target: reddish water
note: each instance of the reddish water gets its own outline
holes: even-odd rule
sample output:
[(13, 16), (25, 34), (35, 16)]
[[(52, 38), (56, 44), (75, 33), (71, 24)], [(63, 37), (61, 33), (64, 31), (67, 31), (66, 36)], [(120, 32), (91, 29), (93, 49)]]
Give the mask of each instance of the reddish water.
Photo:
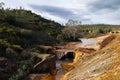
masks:
[[(56, 77), (56, 80), (60, 80), (61, 77), (63, 77), (61, 76), (65, 74), (65, 71), (62, 69), (61, 64), (62, 64), (66, 63), (64, 64), (68, 63), (72, 63), (72, 60), (66, 60), (60, 61), (62, 60), (57, 60), (56, 62), (56, 66), (58, 70)], [(79, 47), (84, 47), (84, 46), (89, 44), (96, 45), (97, 41), (87, 40), (89, 39), (81, 38), (83, 39), (79, 39), (83, 42), (81, 43), (76, 45), (77, 49)]]
[(65, 64), (73, 62), (70, 60), (66, 60), (60, 61), (62, 60), (57, 60), (56, 63), (56, 67), (58, 70), (56, 77), (56, 79), (54, 80), (60, 80), (61, 77), (63, 77), (61, 76), (65, 74), (65, 71), (62, 69), (61, 64)]

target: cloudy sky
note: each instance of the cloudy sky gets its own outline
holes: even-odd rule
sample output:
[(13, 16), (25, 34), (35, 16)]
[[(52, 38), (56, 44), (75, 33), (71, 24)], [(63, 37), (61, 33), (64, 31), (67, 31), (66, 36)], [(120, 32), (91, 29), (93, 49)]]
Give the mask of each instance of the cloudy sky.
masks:
[(120, 0), (0, 0), (0, 2), (4, 2), (5, 3), (5, 7), (15, 8), (19, 8), (21, 6), (25, 9), (32, 10), (33, 12), (38, 14), (48, 19), (49, 19), (53, 20), (62, 24), (64, 24), (66, 23), (68, 19), (73, 19), (77, 20), (82, 21), (83, 24), (114, 24), (120, 24)]

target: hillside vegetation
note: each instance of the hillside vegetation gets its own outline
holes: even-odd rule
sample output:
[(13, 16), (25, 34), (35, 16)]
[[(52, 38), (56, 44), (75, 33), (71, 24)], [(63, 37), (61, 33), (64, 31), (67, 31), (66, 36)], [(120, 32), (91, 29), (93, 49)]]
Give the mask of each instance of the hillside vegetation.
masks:
[(67, 42), (72, 41), (80, 41), (77, 39), (82, 38), (91, 38), (100, 36), (104, 35), (113, 31), (119, 31), (120, 29), (120, 25), (114, 25), (100, 24), (91, 24), (89, 25), (79, 25), (75, 26), (77, 25), (73, 26), (67, 26), (64, 28), (62, 30), (61, 34), (58, 35), (58, 39), (62, 41), (62, 40), (65, 41), (69, 41)]
[(31, 12), (32, 11), (21, 9), (8, 9), (0, 8), (0, 74), (3, 76), (0, 76), (0, 79), (3, 80), (24, 80), (27, 76), (29, 74), (32, 72), (34, 72), (33, 67), (37, 62), (41, 61), (41, 58), (32, 54), (30, 54), (32, 50), (35, 51), (39, 48), (39, 52), (42, 53), (47, 53), (40, 47), (38, 46), (43, 45), (54, 45), (59, 42), (57, 40), (57, 35), (60, 34), (63, 27), (60, 24), (50, 20), (48, 20), (42, 17), (41, 16)]
[(11, 44), (15, 44), (19, 45), (23, 47), (32, 47), (37, 44), (43, 44), (47, 45), (54, 44), (57, 42), (56, 38), (59, 33), (60, 35), (61, 30), (63, 27), (59, 24), (53, 21), (45, 19), (38, 15), (31, 12), (31, 11), (20, 9), (0, 9), (0, 39), (4, 40)]

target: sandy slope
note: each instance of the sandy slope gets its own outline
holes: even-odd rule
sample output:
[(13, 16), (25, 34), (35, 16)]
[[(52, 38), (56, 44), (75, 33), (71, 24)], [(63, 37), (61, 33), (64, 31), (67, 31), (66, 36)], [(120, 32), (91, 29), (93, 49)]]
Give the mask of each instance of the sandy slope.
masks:
[[(73, 69), (64, 75), (61, 80), (120, 80), (120, 76), (119, 78), (120, 72), (120, 35), (115, 35), (115, 39), (110, 42), (107, 46), (102, 49), (95, 52), (91, 54), (84, 55), (77, 57), (77, 60), (74, 60), (74, 69)], [(80, 52), (76, 53), (79, 54), (83, 54)]]

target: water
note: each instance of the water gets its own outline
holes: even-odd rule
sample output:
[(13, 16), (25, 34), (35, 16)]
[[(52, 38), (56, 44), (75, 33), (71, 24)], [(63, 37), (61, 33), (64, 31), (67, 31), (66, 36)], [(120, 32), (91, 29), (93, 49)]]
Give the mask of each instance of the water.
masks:
[[(62, 69), (61, 64), (73, 63), (72, 62), (72, 60), (67, 59), (65, 60), (64, 60), (60, 61), (62, 60), (57, 60), (56, 63), (56, 67), (58, 70), (56, 77), (56, 79), (54, 80), (60, 80), (60, 79), (65, 73), (66, 72)], [(90, 39), (81, 38), (80, 40), (83, 42), (79, 44), (78, 43), (76, 47), (78, 48), (79, 47), (84, 47), (86, 45), (96, 45), (97, 43), (97, 41), (89, 40)], [(68, 50), (69, 50), (69, 49), (68, 48)], [(61, 53), (60, 52), (60, 54), (61, 54)]]
[(65, 70), (62, 69), (61, 64), (65, 64), (73, 62), (70, 60), (57, 60), (56, 63), (56, 67), (58, 70), (56, 77), (56, 79), (54, 80), (60, 80), (61, 77), (65, 74)]
[(83, 42), (79, 44), (78, 43), (77, 47), (84, 47), (86, 45), (96, 45), (97, 43), (97, 41), (90, 40), (85, 38), (81, 38), (78, 40), (81, 40)]

